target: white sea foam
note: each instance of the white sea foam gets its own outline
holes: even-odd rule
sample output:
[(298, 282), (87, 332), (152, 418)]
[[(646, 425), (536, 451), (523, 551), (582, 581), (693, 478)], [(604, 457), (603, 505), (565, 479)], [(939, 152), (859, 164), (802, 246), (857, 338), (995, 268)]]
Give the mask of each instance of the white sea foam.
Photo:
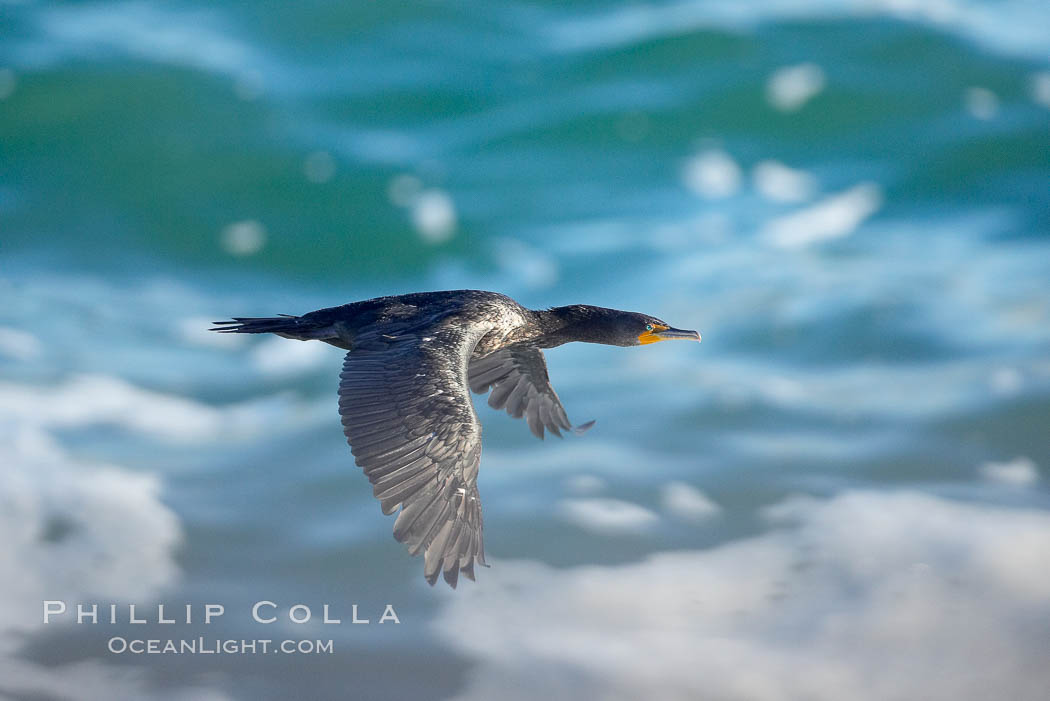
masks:
[(682, 179), (686, 187), (697, 195), (709, 199), (719, 199), (731, 196), (739, 190), (742, 174), (740, 166), (724, 151), (716, 149), (708, 149), (687, 160), (683, 168)]
[(423, 241), (432, 244), (442, 243), (450, 239), (455, 232), (457, 224), (457, 215), (453, 200), (445, 191), (434, 188), (421, 191), (411, 204), (411, 217), (413, 224)]
[(703, 521), (716, 515), (721, 511), (721, 507), (700, 490), (688, 483), (675, 481), (665, 484), (661, 489), (661, 504), (664, 511), (668, 514), (679, 519), (689, 521)]
[(589, 531), (604, 535), (612, 535), (639, 532), (656, 523), (660, 517), (653, 511), (634, 503), (612, 498), (576, 498), (562, 500), (558, 507), (565, 520)]
[(221, 231), (221, 242), (224, 249), (234, 256), (248, 256), (257, 253), (264, 247), (267, 237), (266, 229), (261, 223), (255, 220), (241, 220), (228, 225)]
[(228, 349), (237, 349), (243, 347), (247, 341), (245, 335), (217, 333), (209, 330), (213, 325), (214, 320), (207, 317), (189, 317), (177, 321), (175, 325), (175, 333), (178, 338), (187, 344), (209, 348)]
[[(158, 463), (122, 457), (120, 466), (81, 456), (74, 441), (62, 443), (68, 428), (102, 441), (106, 449), (119, 440), (119, 455), (151, 456), (170, 450), (169, 442), (179, 443), (177, 450), (213, 451), (211, 440), (234, 441), (299, 427), (316, 419), (314, 404), (279, 395), (223, 406), (212, 405), (105, 374), (77, 372), (85, 368), (114, 368), (182, 386), (199, 368), (185, 364), (186, 346), (212, 343), (208, 317), (182, 318), (176, 314), (201, 314), (217, 305), (214, 298), (167, 279), (154, 279), (130, 289), (94, 277), (33, 274), (8, 280), (6, 271), (0, 286), (11, 288), (14, 303), (4, 308), (11, 325), (0, 359), (5, 371), (0, 391), (0, 565), (0, 696), (26, 698), (224, 699), (224, 695), (186, 680), (179, 691), (168, 692), (155, 688), (163, 683), (137, 665), (123, 665), (105, 652), (105, 639), (91, 634), (92, 646), (74, 650), (77, 638), (88, 633), (86, 625), (74, 632), (57, 622), (44, 629), (40, 616), (42, 600), (150, 603), (178, 590), (181, 577), (176, 557), (182, 531), (158, 470)], [(13, 354), (30, 361), (61, 353), (62, 380), (46, 382), (18, 376), (19, 366), (5, 361)], [(221, 365), (230, 362), (230, 352), (192, 350), (191, 364), (210, 352)], [(61, 640), (59, 653), (38, 652), (52, 640)], [(323, 416), (331, 421), (331, 404), (324, 401)], [(186, 470), (202, 462), (188, 459)], [(31, 660), (49, 658), (43, 666)]]
[(20, 329), (8, 327), (0, 327), (0, 356), (5, 356), (17, 360), (29, 360), (37, 357), (43, 349), (43, 345), (37, 337), (30, 333)]
[(843, 192), (832, 195), (804, 209), (771, 220), (763, 228), (759, 236), (769, 243), (780, 248), (800, 248), (826, 241), (845, 237), (854, 232), (862, 223), (879, 209), (882, 203), (882, 190), (876, 183), (862, 183)]
[(997, 394), (1005, 396), (1011, 396), (1016, 394), (1023, 388), (1024, 382), (1024, 378), (1022, 374), (1018, 369), (1011, 367), (999, 367), (994, 370), (989, 378), (989, 384), (992, 390)]
[(153, 3), (133, 1), (113, 3), (94, 3), (51, 7), (38, 15), (40, 27), (50, 41), (48, 51), (61, 55), (72, 54), (77, 56), (104, 51), (120, 52), (143, 59), (226, 74), (238, 79), (246, 75), (260, 75), (274, 72), (273, 66), (264, 66), (262, 59), (248, 43), (235, 37), (226, 29), (219, 13), (213, 10), (185, 10), (165, 9)]
[(776, 404), (784, 406), (798, 405), (804, 403), (807, 397), (807, 391), (805, 386), (801, 381), (787, 376), (777, 375), (770, 375), (765, 378), (761, 388), (764, 396)]
[(333, 357), (331, 347), (316, 341), (300, 341), (272, 336), (266, 338), (252, 348), (251, 357), (254, 367), (264, 374), (276, 376), (289, 376), (310, 372), (324, 365), (327, 360)]
[(794, 203), (805, 201), (811, 199), (817, 191), (817, 183), (815, 178), (805, 171), (794, 169), (776, 161), (767, 160), (756, 164), (752, 171), (752, 179), (755, 189), (765, 198), (775, 202)]
[[(159, 501), (160, 482), (151, 474), (80, 462), (72, 458), (47, 434), (25, 422), (0, 424), (7, 450), (5, 469), (0, 471), (6, 507), (0, 511), (0, 529), (6, 534), (0, 564), (8, 595), (14, 593), (20, 604), (49, 587), (56, 595), (65, 591), (104, 594), (119, 599), (148, 596), (173, 581), (178, 572), (170, 553), (180, 538), (176, 516)], [(27, 620), (26, 611), (10, 611), (2, 617), (5, 622)], [(34, 601), (29, 619), (36, 622), (39, 602)], [(8, 596), (2, 596), (0, 606), (16, 606)], [(32, 581), (13, 575), (22, 568)], [(107, 566), (94, 566), (104, 552)]]
[(45, 429), (87, 427), (105, 425), (115, 426), (153, 438), (176, 442), (186, 442), (236, 437), (246, 438), (272, 428), (273, 414), (295, 413), (286, 398), (277, 397), (259, 401), (251, 401), (219, 408), (184, 398), (141, 388), (116, 377), (93, 374), (79, 374), (57, 385), (36, 387), (12, 382), (0, 382), (0, 420), (23, 422)]
[(600, 477), (592, 474), (581, 473), (567, 477), (564, 482), (565, 488), (568, 492), (577, 495), (592, 495), (600, 492), (607, 488), (608, 485), (606, 481)]
[(57, 386), (36, 388), (9, 382), (0, 383), (0, 416), (16, 420), (29, 420), (41, 427), (74, 427), (110, 424), (118, 424), (146, 434), (177, 440), (190, 440), (210, 434), (219, 420), (220, 412), (191, 401), (142, 389), (115, 377), (85, 374), (76, 376)]
[(820, 67), (812, 63), (803, 63), (798, 65), (782, 67), (774, 72), (769, 78), (766, 85), (766, 97), (770, 104), (778, 110), (786, 112), (793, 112), (799, 110), (810, 100), (823, 90), (826, 82), (825, 74)]
[[(805, 387), (805, 399), (800, 403), (808, 407), (851, 412), (854, 418), (867, 415), (929, 416), (939, 413), (950, 413), (987, 402), (989, 393), (1007, 397), (1014, 396), (1024, 390), (1033, 392), (1046, 391), (1050, 377), (1043, 361), (1033, 358), (1006, 369), (990, 367), (988, 362), (975, 359), (947, 361), (934, 365), (881, 363), (820, 372), (792, 370), (790, 376)], [(731, 382), (739, 385), (749, 400), (780, 402), (763, 388), (768, 372), (749, 364), (757, 372), (754, 377), (735, 376)], [(998, 337), (993, 323), (973, 316), (975, 327), (972, 338)], [(700, 385), (725, 387), (728, 383), (719, 381), (706, 367), (701, 373)], [(741, 367), (734, 371), (724, 367), (721, 372), (742, 372)], [(991, 328), (980, 328), (987, 323)]]
[(752, 3), (735, 0), (679, 0), (665, 3), (619, 5), (568, 19), (558, 17), (543, 25), (543, 37), (555, 51), (585, 51), (603, 47), (631, 45), (660, 37), (681, 35), (704, 28), (718, 28), (735, 31), (744, 31), (764, 22), (820, 18), (888, 16), (899, 20), (926, 25), (972, 38), (986, 47), (1005, 53), (1026, 55), (1046, 59), (1050, 43), (1050, 25), (1045, 4), (1036, 0), (1008, 0), (992, 3), (975, 0), (760, 0)]
[(506, 276), (530, 288), (547, 288), (552, 286), (559, 280), (559, 267), (557, 259), (542, 250), (517, 239), (502, 238), (493, 242), (494, 255)]
[(986, 400), (988, 393), (988, 367), (979, 361), (946, 362), (933, 367), (923, 364), (883, 364), (840, 368), (776, 369), (753, 363), (713, 360), (701, 367), (682, 368), (681, 382), (729, 407), (760, 404), (796, 410), (800, 409), (856, 418), (893, 417), (927, 417), (953, 412)]
[(173, 555), (182, 533), (175, 514), (160, 500), (160, 484), (155, 475), (81, 461), (68, 454), (31, 420), (31, 415), (0, 422), (0, 441), (4, 446), (4, 465), (0, 473), (0, 535), (5, 545), (0, 551), (0, 675), (5, 693), (80, 699), (110, 697), (149, 698), (149, 690), (140, 676), (93, 660), (65, 665), (39, 666), (14, 655), (26, 635), (43, 629), (39, 610), (44, 599), (72, 601), (150, 601), (175, 582), (180, 574)]
[[(998, 695), (1024, 701), (1042, 700), (1050, 680), (1043, 655), (1048, 641), (1044, 620), (1050, 589), (1044, 566), (1050, 559), (1050, 514), (958, 503), (913, 492), (887, 493), (864, 491), (843, 494), (826, 501), (793, 500), (777, 512), (774, 531), (709, 550), (657, 554), (634, 564), (557, 569), (533, 562), (498, 562), (486, 575), (485, 585), (449, 595), (433, 629), (449, 645), (476, 662), (458, 699), (605, 698), (715, 699), (861, 701), (916, 698), (957, 701), (983, 699), (990, 688)], [(501, 626), (486, 624), (498, 616)]]
[(1036, 464), (1029, 457), (1021, 456), (1005, 462), (988, 462), (981, 465), (978, 471), (982, 478), (988, 481), (1019, 487), (1026, 487), (1034, 485), (1039, 479), (1039, 474)]
[[(627, 477), (637, 475), (637, 466), (646, 463), (652, 456), (648, 448), (633, 441), (619, 440), (614, 436), (603, 436), (600, 441), (588, 440), (595, 433), (591, 431), (583, 436), (567, 436), (564, 441), (547, 441), (543, 448), (543, 465), (538, 465), (534, 454), (529, 451), (506, 451), (495, 445), (488, 449), (486, 461), (488, 465), (499, 465), (499, 469), (488, 473), (487, 480), (494, 481), (525, 479), (535, 479), (538, 474), (550, 474), (561, 480), (567, 474), (589, 472), (598, 475), (604, 480), (613, 481), (620, 476)], [(678, 468), (685, 469), (695, 466), (695, 462), (664, 455), (665, 466), (671, 469)], [(518, 429), (527, 433), (527, 427), (520, 423)], [(597, 376), (600, 383), (602, 377), (595, 367)], [(599, 420), (598, 427), (604, 424)]]
[(438, 188), (424, 188), (421, 178), (410, 174), (401, 174), (391, 179), (388, 184), (387, 193), (389, 201), (399, 207), (407, 208), (414, 227), (422, 240), (430, 244), (438, 244), (448, 241), (455, 234), (458, 218), (454, 201), (448, 193)]

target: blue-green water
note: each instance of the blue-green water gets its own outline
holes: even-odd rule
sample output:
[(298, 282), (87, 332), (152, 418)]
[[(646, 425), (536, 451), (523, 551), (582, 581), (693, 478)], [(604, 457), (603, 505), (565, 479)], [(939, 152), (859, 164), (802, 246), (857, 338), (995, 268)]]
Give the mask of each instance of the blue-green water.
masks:
[[(1050, 5), (1022, 0), (680, 2), (661, 3), (0, 3), (0, 534), (0, 696), (16, 698), (412, 698), (930, 699), (1045, 698), (1050, 631)], [(574, 421), (598, 420), (587, 436), (537, 442), (521, 422), (479, 405), (486, 436), (480, 483), (491, 567), (454, 592), (424, 584), (420, 564), (396, 544), (342, 438), (334, 394), (342, 354), (326, 345), (209, 335), (210, 319), (304, 311), (383, 294), (464, 287), (499, 290), (534, 308), (580, 302), (642, 311), (703, 332), (704, 342), (625, 349), (574, 344), (547, 353), (552, 380)], [(160, 655), (107, 653), (107, 640), (126, 638), (334, 639), (334, 655)], [(42, 625), (42, 601), (138, 603), (150, 624), (74, 624), (72, 614)], [(156, 602), (194, 606), (195, 623), (157, 624)], [(253, 623), (249, 610), (260, 599), (277, 603), (281, 623)], [(309, 624), (287, 623), (287, 608), (302, 602), (315, 612)], [(224, 603), (227, 613), (207, 627), (199, 621), (205, 603)], [(393, 605), (401, 623), (377, 623), (385, 603)], [(323, 603), (343, 625), (319, 623)], [(370, 625), (349, 624), (353, 603)]]

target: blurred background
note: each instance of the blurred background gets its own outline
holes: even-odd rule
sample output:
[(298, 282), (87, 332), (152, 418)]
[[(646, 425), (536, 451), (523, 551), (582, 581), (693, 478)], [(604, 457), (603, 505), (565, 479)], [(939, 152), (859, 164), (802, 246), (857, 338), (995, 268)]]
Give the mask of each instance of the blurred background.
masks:
[[(0, 696), (20, 699), (169, 698), (707, 699), (726, 700), (1044, 699), (1050, 680), (1050, 186), (1050, 5), (1040, 0), (679, 0), (652, 2), (41, 2), (0, 1), (0, 662)], [(704, 343), (623, 349), (576, 344), (547, 353), (552, 379), (573, 421), (598, 420), (587, 436), (537, 442), (521, 422), (479, 405), (486, 441), (480, 481), (491, 567), (457, 589), (431, 588), (391, 533), (341, 435), (335, 394), (342, 353), (321, 344), (209, 334), (210, 320), (311, 310), (375, 296), (445, 288), (497, 289), (532, 307), (585, 303), (642, 311), (703, 332)], [(226, 604), (227, 614), (211, 626), (41, 624), (41, 601)], [(335, 655), (110, 655), (105, 644), (112, 635), (154, 638), (334, 638)], [(260, 598), (277, 602), (284, 622), (261, 627), (248, 613)], [(289, 625), (283, 611), (300, 602), (316, 612), (311, 624)], [(318, 624), (323, 602), (345, 625)], [(388, 602), (402, 623), (376, 624)], [(372, 625), (347, 625), (353, 603)]]

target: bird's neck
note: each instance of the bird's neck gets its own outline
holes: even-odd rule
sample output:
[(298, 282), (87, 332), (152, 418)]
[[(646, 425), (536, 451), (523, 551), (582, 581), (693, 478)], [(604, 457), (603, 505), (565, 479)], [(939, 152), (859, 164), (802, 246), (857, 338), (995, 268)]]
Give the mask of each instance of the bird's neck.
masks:
[(539, 334), (535, 342), (540, 348), (549, 348), (572, 342), (607, 343), (606, 324), (608, 313), (615, 311), (587, 305), (571, 305), (544, 310), (534, 311), (536, 324)]

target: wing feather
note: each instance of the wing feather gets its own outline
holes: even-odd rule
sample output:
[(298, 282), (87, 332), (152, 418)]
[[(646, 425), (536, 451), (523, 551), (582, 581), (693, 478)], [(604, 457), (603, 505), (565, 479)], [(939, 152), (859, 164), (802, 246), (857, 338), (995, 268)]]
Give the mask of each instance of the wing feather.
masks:
[(488, 400), (490, 406), (497, 409), (504, 409), (514, 418), (525, 417), (531, 432), (539, 438), (544, 438), (544, 429), (560, 437), (562, 430), (572, 430), (572, 426), (558, 396), (551, 385), (542, 351), (537, 347), (526, 344), (516, 344), (479, 358), (472, 359), (469, 366), (468, 383), (471, 390), (476, 393), (484, 393), (491, 390)]
[(480, 427), (467, 390), (467, 359), (473, 348), (472, 339), (451, 329), (443, 329), (442, 343), (426, 343), (419, 334), (384, 335), (364, 333), (345, 358), (339, 392), (339, 407), (345, 434), (357, 462), (373, 485), (375, 495), (387, 515), (399, 510), (393, 529), (394, 538), (405, 544), (411, 555), (424, 553), (424, 577), (433, 585), (440, 574), (454, 588), (460, 571), (473, 580), (475, 562), (484, 565), (481, 504), (476, 482), (481, 452)]

